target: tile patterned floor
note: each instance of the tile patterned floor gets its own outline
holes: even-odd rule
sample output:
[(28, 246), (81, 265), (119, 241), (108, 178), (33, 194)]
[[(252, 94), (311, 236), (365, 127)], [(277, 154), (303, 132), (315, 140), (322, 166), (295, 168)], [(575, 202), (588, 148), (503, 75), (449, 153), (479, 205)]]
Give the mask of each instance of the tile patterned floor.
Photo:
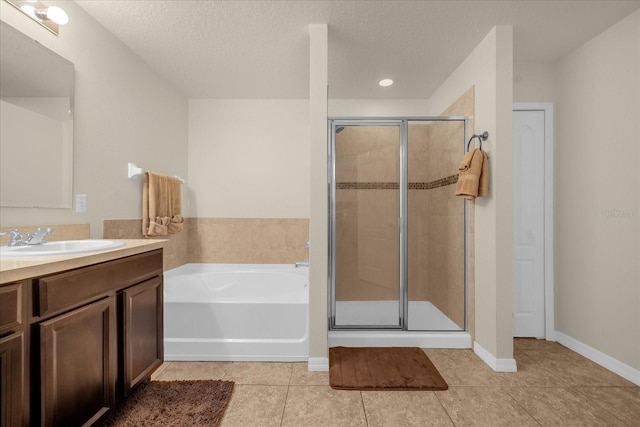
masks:
[(166, 362), (153, 376), (153, 380), (204, 379), (232, 379), (236, 384), (233, 396), (224, 418), (223, 427), (248, 426), (304, 427), (359, 426), (367, 427), (456, 426), (506, 426), (510, 427), (543, 426), (607, 426), (640, 426), (640, 388), (559, 344), (540, 340), (516, 339), (514, 345), (514, 353), (519, 369), (517, 373), (495, 373), (470, 350), (429, 349), (425, 351), (448, 383), (450, 390), (433, 392), (403, 391), (378, 392), (339, 391), (329, 388), (327, 372), (308, 372), (306, 363), (194, 362)]

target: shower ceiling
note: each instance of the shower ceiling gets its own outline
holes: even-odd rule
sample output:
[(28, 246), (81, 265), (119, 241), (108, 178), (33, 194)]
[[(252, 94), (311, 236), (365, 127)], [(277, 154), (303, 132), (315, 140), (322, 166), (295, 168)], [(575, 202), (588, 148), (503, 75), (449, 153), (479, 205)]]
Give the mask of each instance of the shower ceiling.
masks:
[[(432, 93), (495, 25), (514, 25), (514, 58), (516, 62), (554, 62), (640, 7), (640, 1), (454, 1), (275, 1), (75, 0), (79, 5), (127, 45), (159, 74), (189, 98), (307, 98), (309, 67), (308, 23), (325, 23), (329, 24), (329, 70), (330, 98), (428, 98)], [(382, 91), (376, 83), (383, 77), (393, 78), (397, 84)]]

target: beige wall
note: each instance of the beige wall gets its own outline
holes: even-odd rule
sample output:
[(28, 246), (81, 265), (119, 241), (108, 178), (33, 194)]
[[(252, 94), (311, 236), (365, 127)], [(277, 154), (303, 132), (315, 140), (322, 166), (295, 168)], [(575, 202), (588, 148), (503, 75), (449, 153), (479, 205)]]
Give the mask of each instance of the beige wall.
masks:
[(640, 262), (640, 139), (640, 10), (599, 35), (557, 63), (557, 84), (555, 160), (555, 244), (556, 330), (596, 349), (636, 369), (640, 367)]
[(556, 98), (556, 85), (555, 64), (551, 63), (529, 62), (516, 62), (514, 65), (514, 73), (513, 94), (514, 102), (554, 102)]
[(72, 1), (53, 1), (46, 4), (62, 6), (70, 17), (69, 23), (61, 28), (59, 36), (55, 36), (5, 2), (0, 2), (2, 20), (74, 63), (76, 72), (75, 89), (74, 145), (74, 192), (88, 195), (88, 213), (78, 214), (72, 209), (0, 208), (0, 226), (35, 225), (45, 223), (67, 224), (76, 223), (90, 223), (91, 237), (101, 237), (103, 218), (139, 218), (141, 214), (141, 182), (127, 179), (127, 162), (133, 162), (142, 167), (173, 175), (187, 176), (187, 100), (160, 78), (124, 45)]
[(421, 116), (434, 115), (428, 111), (427, 100), (421, 99), (329, 99), (328, 104), (329, 117), (398, 117)]
[(190, 99), (189, 104), (189, 168), (188, 183), (191, 196), (187, 210), (190, 217), (251, 218), (309, 218), (309, 101), (302, 99)]
[(443, 110), (471, 87), (475, 86), (475, 128), (472, 132), (488, 131), (490, 136), (482, 146), (489, 155), (490, 195), (475, 202), (475, 342), (496, 358), (499, 365), (503, 359), (507, 365), (513, 361), (512, 318), (512, 268), (513, 258), (512, 235), (512, 195), (511, 113), (513, 98), (513, 29), (509, 26), (498, 26), (493, 29), (475, 49), (439, 88), (429, 100), (429, 110), (436, 114)]
[(327, 124), (328, 50), (328, 26), (324, 24), (310, 24), (309, 28), (310, 40), (310, 68), (309, 135), (310, 148), (308, 152), (310, 159), (310, 219), (309, 234), (311, 244), (310, 248), (309, 331), (310, 342), (309, 347), (310, 363), (319, 359), (327, 364), (321, 367), (328, 369), (328, 303), (328, 204), (327, 177)]

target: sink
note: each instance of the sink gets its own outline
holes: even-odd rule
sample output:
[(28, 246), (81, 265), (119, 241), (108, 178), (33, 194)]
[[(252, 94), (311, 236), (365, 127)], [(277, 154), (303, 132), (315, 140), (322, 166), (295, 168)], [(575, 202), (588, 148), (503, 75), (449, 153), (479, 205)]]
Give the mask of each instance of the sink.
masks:
[(0, 247), (0, 257), (26, 257), (35, 256), (58, 255), (76, 254), (114, 249), (124, 246), (124, 242), (111, 240), (90, 239), (88, 240), (75, 240), (48, 242), (40, 245), (31, 245), (11, 247), (5, 246)]

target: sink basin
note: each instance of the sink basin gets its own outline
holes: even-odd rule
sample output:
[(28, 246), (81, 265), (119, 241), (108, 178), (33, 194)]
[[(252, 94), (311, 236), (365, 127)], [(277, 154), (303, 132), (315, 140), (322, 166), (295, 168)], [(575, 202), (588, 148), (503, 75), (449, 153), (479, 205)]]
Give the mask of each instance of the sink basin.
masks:
[(118, 248), (124, 246), (124, 242), (111, 240), (75, 240), (48, 242), (40, 245), (31, 245), (11, 247), (5, 246), (0, 247), (0, 257), (25, 257), (34, 256), (57, 255), (62, 255), (83, 253), (107, 250)]

